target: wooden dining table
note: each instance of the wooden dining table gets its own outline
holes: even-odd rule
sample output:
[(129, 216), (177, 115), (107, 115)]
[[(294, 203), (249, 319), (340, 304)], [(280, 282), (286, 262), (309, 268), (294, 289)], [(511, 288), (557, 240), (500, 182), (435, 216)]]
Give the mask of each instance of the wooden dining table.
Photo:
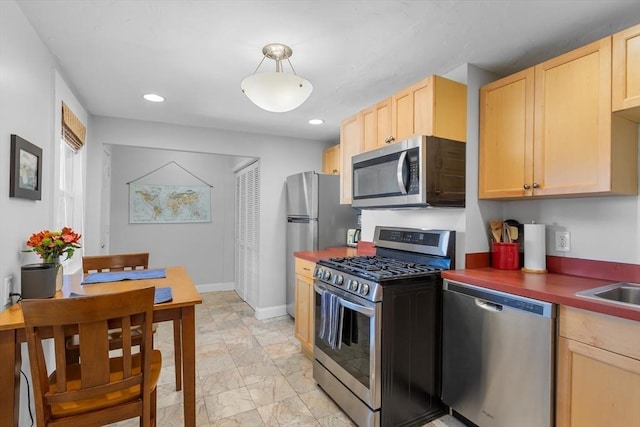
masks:
[[(196, 426), (196, 393), (195, 389), (196, 375), (195, 344), (195, 305), (202, 303), (202, 299), (184, 267), (174, 266), (166, 268), (166, 277), (158, 279), (131, 280), (81, 285), (83, 277), (82, 272), (64, 277), (64, 284), (62, 290), (57, 292), (53, 298), (66, 298), (77, 295), (97, 295), (153, 286), (157, 288), (170, 287), (172, 291), (172, 301), (154, 305), (154, 322), (172, 321), (178, 319), (181, 325), (182, 370), (183, 386), (184, 426)], [(20, 372), (22, 368), (21, 346), (26, 340), (21, 303), (16, 303), (0, 313), (0, 426), (19, 426), (20, 388)]]

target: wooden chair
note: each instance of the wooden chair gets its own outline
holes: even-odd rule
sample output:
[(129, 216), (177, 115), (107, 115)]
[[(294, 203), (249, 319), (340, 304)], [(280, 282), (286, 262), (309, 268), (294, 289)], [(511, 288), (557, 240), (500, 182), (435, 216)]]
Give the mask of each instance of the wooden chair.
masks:
[[(83, 256), (82, 261), (84, 273), (113, 271), (119, 271), (141, 269), (148, 269), (149, 252), (133, 253), (107, 255), (89, 256)], [(182, 382), (181, 376), (182, 372), (181, 331), (181, 325), (179, 320), (173, 320), (174, 349), (175, 377), (177, 391), (181, 390)]]
[[(156, 388), (161, 368), (161, 352), (152, 348), (152, 330), (154, 291), (153, 287), (124, 292), (75, 298), (22, 300), (22, 305), (33, 383), (37, 426), (94, 426), (103, 425), (140, 416), (140, 426), (154, 426), (156, 417)], [(66, 340), (73, 335), (79, 336), (80, 363), (68, 363), (66, 356)], [(110, 340), (109, 329), (121, 327), (120, 355), (110, 355)], [(53, 334), (55, 362), (48, 366), (43, 345)], [(142, 341), (139, 352), (132, 353), (132, 326), (142, 331)]]
[(129, 253), (127, 254), (101, 255), (95, 256), (86, 256), (82, 257), (83, 271), (85, 274), (93, 272), (114, 271), (119, 271), (141, 269), (148, 269), (149, 253)]

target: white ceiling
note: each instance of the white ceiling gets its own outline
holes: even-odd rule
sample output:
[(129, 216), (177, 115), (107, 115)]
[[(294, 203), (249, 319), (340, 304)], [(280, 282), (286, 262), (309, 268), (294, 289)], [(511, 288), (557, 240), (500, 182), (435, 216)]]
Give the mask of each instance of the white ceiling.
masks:
[[(468, 62), (504, 76), (640, 22), (639, 0), (596, 0), (408, 1), (390, 0), (386, 1), (292, 0), (288, 1), (104, 0), (77, 1), (65, 0), (17, 0), (20, 7), (58, 61), (66, 80), (90, 114), (255, 132), (337, 142), (340, 120), (431, 74), (444, 74)], [(240, 81), (254, 71), (262, 57), (261, 48), (272, 41), (290, 45), (294, 51), (291, 61), (297, 73), (311, 81), (315, 90), (301, 107), (289, 113), (269, 113), (256, 107), (240, 92)], [(142, 94), (151, 92), (166, 96), (166, 103), (156, 104), (143, 101)], [(306, 122), (313, 117), (326, 120), (323, 126), (311, 126)], [(274, 62), (266, 59), (260, 70), (272, 70)]]

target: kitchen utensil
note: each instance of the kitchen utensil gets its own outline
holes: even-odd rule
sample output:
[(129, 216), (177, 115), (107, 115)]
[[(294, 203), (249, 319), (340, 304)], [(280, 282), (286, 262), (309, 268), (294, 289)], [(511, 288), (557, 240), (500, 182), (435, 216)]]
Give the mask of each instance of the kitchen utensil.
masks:
[(510, 227), (506, 222), (502, 224), (502, 238), (503, 242), (507, 243), (511, 243), (512, 241), (510, 233)]
[(501, 242), (502, 231), (503, 223), (501, 220), (491, 220), (490, 223), (490, 228), (494, 241), (499, 242)]
[(510, 236), (513, 242), (514, 241), (518, 241), (519, 239), (520, 232), (519, 231), (522, 226), (517, 220), (509, 219), (508, 219), (504, 221), (509, 227)]

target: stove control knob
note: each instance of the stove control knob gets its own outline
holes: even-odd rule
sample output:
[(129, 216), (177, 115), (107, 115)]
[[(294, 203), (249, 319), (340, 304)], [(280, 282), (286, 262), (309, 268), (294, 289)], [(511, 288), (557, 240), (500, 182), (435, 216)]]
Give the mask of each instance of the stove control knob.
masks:
[(316, 267), (314, 273), (314, 277), (321, 278), (322, 276), (322, 268), (318, 267)]
[(343, 284), (343, 280), (344, 280), (342, 275), (338, 274), (339, 275), (334, 276), (334, 281), (333, 279), (334, 284), (340, 286)]
[(359, 284), (357, 280), (351, 280), (349, 285), (349, 289), (354, 292), (357, 291), (358, 287)]
[(329, 270), (325, 270), (323, 273), (323, 277), (322, 277), (325, 281), (329, 281), (331, 278), (331, 272)]
[(364, 296), (368, 294), (370, 289), (368, 284), (363, 283), (360, 288), (359, 293)]

